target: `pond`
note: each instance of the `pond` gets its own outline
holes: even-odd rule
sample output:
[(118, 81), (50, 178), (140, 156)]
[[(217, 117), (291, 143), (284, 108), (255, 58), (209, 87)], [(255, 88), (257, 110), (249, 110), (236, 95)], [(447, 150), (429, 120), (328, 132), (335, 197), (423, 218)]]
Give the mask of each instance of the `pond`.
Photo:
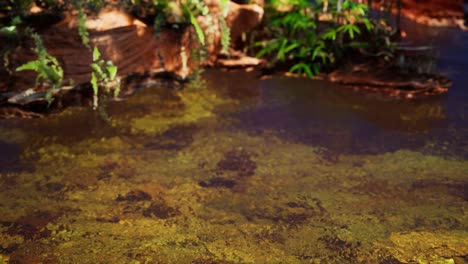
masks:
[(164, 87), (146, 87), (126, 101), (110, 103), (107, 109), (113, 120), (105, 123), (96, 112), (86, 108), (70, 108), (59, 114), (32, 120), (0, 120), (0, 262), (21, 263), (406, 263), (466, 263), (468, 254), (467, 206), (468, 162), (468, 76), (468, 32), (405, 25), (413, 41), (433, 44), (439, 52), (438, 70), (447, 74), (455, 82), (446, 96), (415, 102), (391, 102), (362, 97), (329, 83), (298, 78), (275, 77), (261, 81), (257, 72), (207, 70), (204, 75), (208, 88), (197, 90), (174, 91)]

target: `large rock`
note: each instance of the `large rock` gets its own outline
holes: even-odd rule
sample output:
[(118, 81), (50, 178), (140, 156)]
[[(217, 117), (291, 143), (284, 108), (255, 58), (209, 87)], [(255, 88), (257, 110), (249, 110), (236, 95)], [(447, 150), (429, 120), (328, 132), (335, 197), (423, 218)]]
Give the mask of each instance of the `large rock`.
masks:
[[(251, 31), (257, 26), (258, 26), (262, 19), (264, 14), (264, 10), (260, 5), (256, 4), (238, 4), (230, 1), (229, 6), (229, 11), (226, 18), (226, 21), (231, 30), (231, 38), (233, 42), (237, 42), (243, 33), (247, 33)], [(219, 0), (205, 0), (210, 9), (214, 13), (219, 13)]]
[[(86, 23), (90, 36), (90, 45), (98, 47), (104, 60), (112, 60), (118, 67), (118, 75), (125, 76), (132, 73), (155, 72), (165, 71), (173, 73), (181, 78), (187, 77), (191, 72), (195, 63), (191, 58), (191, 51), (197, 47), (196, 35), (191, 27), (165, 28), (158, 32), (144, 23), (119, 10), (105, 10), (95, 16), (89, 16)], [(39, 31), (44, 44), (50, 54), (58, 59), (64, 69), (65, 75), (64, 81), (73, 80), (77, 84), (89, 81), (91, 76), (91, 70), (90, 65), (92, 61), (91, 53), (82, 43), (77, 29), (78, 25), (76, 17), (71, 16), (56, 24)], [(30, 60), (34, 60), (36, 55), (32, 50), (34, 46), (33, 41), (29, 40), (20, 47), (10, 52), (9, 57), (9, 70), (13, 75), (0, 77), (0, 89), (3, 84), (3, 92), (13, 90), (22, 91), (34, 86), (36, 73), (31, 71), (15, 72), (15, 68)], [(263, 15), (263, 9), (257, 5), (241, 5), (230, 2), (226, 22), (230, 26), (232, 43), (241, 37), (244, 32), (249, 32), (259, 24)], [(209, 62), (213, 63), (221, 50), (219, 20), (217, 19), (221, 14), (218, 0), (206, 0), (214, 21), (219, 21), (214, 24), (213, 42), (208, 46), (209, 56)], [(207, 27), (204, 16), (197, 18), (201, 25)]]
[[(463, 0), (402, 0), (401, 9), (401, 14), (406, 17), (418, 23), (435, 27), (443, 27), (454, 26), (464, 28)], [(374, 0), (374, 7), (379, 8), (381, 1)], [(395, 7), (394, 10), (396, 12)]]

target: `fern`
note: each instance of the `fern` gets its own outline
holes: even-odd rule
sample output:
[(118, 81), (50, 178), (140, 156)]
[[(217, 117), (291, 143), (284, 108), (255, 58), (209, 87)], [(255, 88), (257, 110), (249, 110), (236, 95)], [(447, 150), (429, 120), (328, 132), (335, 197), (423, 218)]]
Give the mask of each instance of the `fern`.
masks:
[(116, 97), (120, 90), (120, 82), (118, 81), (117, 74), (118, 69), (110, 60), (106, 62), (101, 58), (101, 54), (98, 48), (95, 46), (93, 50), (93, 62), (90, 66), (92, 70), (90, 83), (93, 89), (93, 108), (97, 109), (99, 105), (99, 88), (102, 87), (104, 88), (106, 93), (109, 93), (111, 90), (111, 86), (114, 85), (114, 97)]
[(82, 11), (84, 10), (80, 9), (78, 15), (78, 32), (82, 40), (82, 42), (88, 49), (92, 49), (91, 48), (89, 44), (89, 34), (86, 27), (85, 22), (86, 24), (87, 15)]
[[(117, 67), (110, 60), (106, 62), (101, 59), (101, 54), (98, 48), (95, 45), (92, 51), (93, 62), (90, 65), (92, 70), (90, 82), (93, 90), (93, 109), (98, 109), (101, 113), (105, 110), (97, 108), (104, 105), (99, 104), (99, 88), (103, 87), (106, 93), (109, 93), (111, 89), (111, 85), (114, 85), (113, 96), (117, 97), (120, 91), (120, 83), (117, 77)], [(87, 17), (79, 1), (74, 0), (73, 3), (78, 12), (78, 32), (82, 40), (82, 43), (91, 51), (89, 33), (86, 26), (86, 21)], [(91, 1), (86, 2), (94, 7), (100, 6), (99, 1), (91, 0)]]
[(230, 33), (230, 29), (226, 22), (226, 21), (223, 16), (222, 18), (220, 15), (219, 20), (221, 32), (221, 40), (222, 52), (228, 54), (229, 54), (230, 42), (231, 42)]
[(16, 68), (16, 71), (32, 70), (38, 72), (36, 79), (36, 85), (38, 85), (41, 80), (50, 87), (46, 93), (46, 99), (49, 104), (53, 101), (52, 95), (54, 91), (58, 89), (61, 85), (63, 80), (64, 73), (63, 69), (56, 58), (48, 54), (46, 49), (44, 46), (40, 37), (37, 33), (32, 33), (32, 37), (35, 43), (35, 47), (34, 51), (36, 52), (38, 59), (33, 61), (30, 61)]
[(75, 8), (78, 12), (77, 16), (78, 20), (78, 32), (81, 38), (83, 44), (90, 50), (91, 50), (91, 48), (89, 44), (90, 39), (89, 38), (89, 34), (86, 27), (86, 22), (87, 16), (83, 9), (82, 5), (81, 5), (80, 1), (76, 0), (73, 0), (72, 2)]
[[(257, 54), (258, 57), (269, 56), (269, 61), (274, 63), (279, 62), (289, 65), (293, 65), (290, 69), (291, 72), (304, 73), (309, 76), (318, 74), (319, 69), (328, 64), (336, 63), (344, 58), (344, 53), (346, 49), (354, 48), (356, 44), (355, 38), (362, 33), (361, 29), (355, 21), (363, 24), (368, 31), (374, 26), (366, 16), (367, 6), (350, 0), (324, 0), (320, 1), (296, 0), (289, 2), (291, 10), (287, 12), (274, 11), (267, 21), (269, 38), (270, 40), (257, 43), (256, 45), (262, 47)], [(333, 18), (328, 22), (324, 22), (325, 26), (319, 26), (318, 15), (325, 11)], [(275, 0), (271, 3), (272, 7), (284, 4), (285, 1)], [(321, 3), (318, 6), (315, 2)]]

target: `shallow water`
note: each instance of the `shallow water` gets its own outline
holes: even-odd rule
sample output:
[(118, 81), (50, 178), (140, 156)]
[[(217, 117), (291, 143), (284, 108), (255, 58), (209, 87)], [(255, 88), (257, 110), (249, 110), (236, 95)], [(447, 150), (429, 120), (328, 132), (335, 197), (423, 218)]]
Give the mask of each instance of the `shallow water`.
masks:
[(209, 88), (197, 91), (172, 91), (162, 87), (148, 87), (126, 101), (110, 104), (111, 123), (104, 122), (90, 109), (74, 108), (42, 120), (0, 120), (0, 262), (21, 263), (390, 263), (466, 263), (468, 252), (467, 207), (468, 159), (467, 82), (468, 62), (466, 58), (468, 34), (453, 30), (437, 30), (411, 27), (418, 30), (418, 42), (429, 38), (440, 51), (439, 69), (455, 80), (449, 95), (421, 102), (403, 103), (386, 102), (363, 98), (325, 82), (278, 77), (259, 81), (257, 73), (208, 71), (204, 74)]

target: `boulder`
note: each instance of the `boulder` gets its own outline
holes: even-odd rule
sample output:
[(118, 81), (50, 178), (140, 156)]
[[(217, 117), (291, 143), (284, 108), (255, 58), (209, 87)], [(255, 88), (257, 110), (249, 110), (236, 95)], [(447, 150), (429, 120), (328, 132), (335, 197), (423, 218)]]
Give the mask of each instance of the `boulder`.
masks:
[[(118, 75), (124, 77), (134, 73), (143, 73), (168, 72), (181, 79), (185, 79), (199, 62), (193, 60), (191, 51), (197, 48), (196, 35), (193, 28), (186, 23), (180, 24), (176, 27), (166, 27), (156, 32), (154, 28), (135, 18), (121, 10), (104, 10), (94, 16), (88, 16), (86, 23), (89, 32), (90, 46), (99, 48), (103, 60), (112, 60), (118, 68)], [(64, 70), (64, 85), (72, 86), (88, 82), (91, 77), (92, 54), (88, 48), (83, 45), (77, 29), (78, 25), (76, 14), (72, 13), (60, 22), (37, 30), (49, 54), (57, 58)], [(23, 92), (35, 86), (36, 73), (32, 71), (14, 72), (17, 67), (27, 62), (35, 59), (34, 44), (31, 39), (26, 39), (23, 45), (9, 52), (7, 69), (0, 69), (11, 74), (0, 76), (0, 92), (9, 98), (12, 91)], [(242, 34), (251, 31), (260, 23), (263, 16), (263, 9), (257, 4), (242, 5), (230, 2), (228, 12), (225, 20), (230, 28), (232, 43), (241, 38)], [(207, 33), (209, 25), (214, 28), (213, 40), (208, 46), (209, 54), (207, 64), (214, 64), (221, 50), (221, 29), (218, 18), (223, 15), (219, 9), (219, 0), (207, 0), (206, 3), (210, 10), (211, 16), (216, 23), (208, 25), (205, 17), (196, 18)], [(29, 94), (26, 99), (43, 100), (43, 91), (47, 87), (36, 87), (36, 91), (42, 94)], [(0, 47), (3, 42), (0, 38)]]

